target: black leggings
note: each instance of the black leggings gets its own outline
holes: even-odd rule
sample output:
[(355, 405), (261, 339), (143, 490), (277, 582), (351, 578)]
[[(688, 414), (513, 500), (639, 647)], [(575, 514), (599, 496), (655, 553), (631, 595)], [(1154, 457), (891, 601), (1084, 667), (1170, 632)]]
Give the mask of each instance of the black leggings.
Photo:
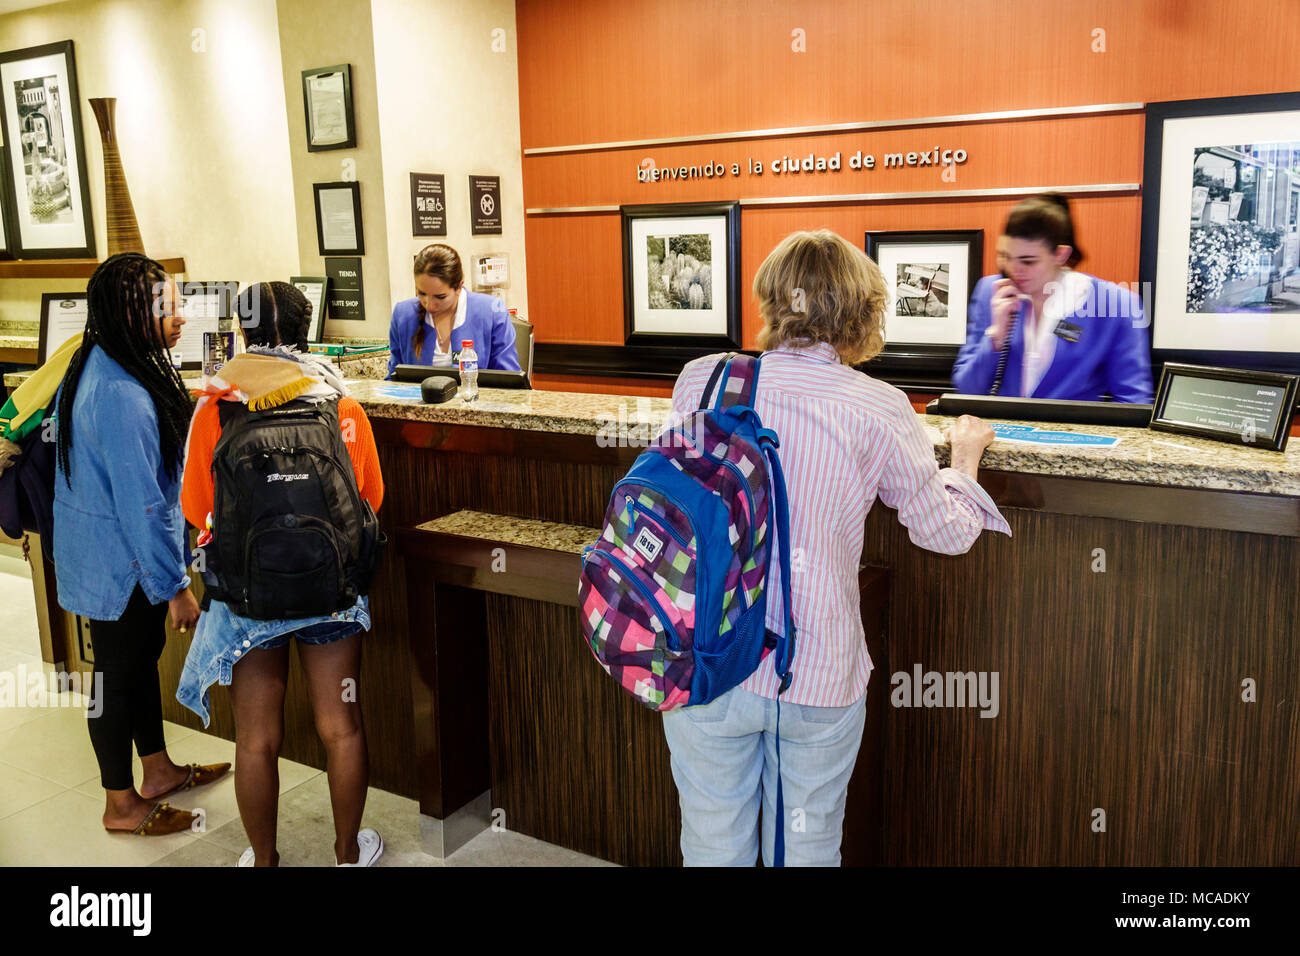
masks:
[(91, 711), (100, 715), (88, 718), (89, 731), (100, 769), (102, 787), (111, 790), (133, 789), (132, 742), (141, 758), (165, 749), (157, 663), (166, 641), (165, 622), (169, 604), (152, 605), (137, 584), (122, 616), (116, 621), (90, 620), (90, 628), (95, 662)]

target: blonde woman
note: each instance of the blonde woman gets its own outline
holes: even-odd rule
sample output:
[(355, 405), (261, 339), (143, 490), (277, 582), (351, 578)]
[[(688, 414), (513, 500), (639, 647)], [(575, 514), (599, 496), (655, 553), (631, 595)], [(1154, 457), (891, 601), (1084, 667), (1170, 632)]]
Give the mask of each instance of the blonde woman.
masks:
[[(843, 238), (826, 230), (795, 233), (783, 240), (761, 265), (752, 286), (765, 324), (758, 339), (765, 354), (755, 407), (765, 426), (777, 431), (789, 493), (793, 615), (799, 638), (793, 663), (793, 681), (781, 700), (781, 769), (787, 818), (784, 822), (786, 865), (838, 865), (846, 794), (864, 728), (865, 697), (872, 667), (862, 628), (856, 580), (867, 514), (877, 497), (894, 510), (917, 546), (943, 554), (964, 554), (984, 529), (1010, 534), (1010, 528), (976, 480), (979, 458), (995, 436), (984, 422), (966, 415), (950, 431), (952, 467), (939, 469), (932, 446), (904, 393), (853, 368), (882, 349), (886, 291), (878, 266)], [(709, 704), (664, 712), (664, 726), (683, 817), (681, 844), (686, 865), (753, 865), (760, 850), (759, 809), (763, 808), (762, 854), (770, 866), (775, 834), (777, 680), (771, 654), (750, 678)], [(697, 409), (718, 355), (688, 363), (674, 386), (674, 412), (682, 417)], [(782, 633), (780, 589), (769, 588), (767, 628)], [(792, 808), (802, 810), (798, 832), (792, 826)]]

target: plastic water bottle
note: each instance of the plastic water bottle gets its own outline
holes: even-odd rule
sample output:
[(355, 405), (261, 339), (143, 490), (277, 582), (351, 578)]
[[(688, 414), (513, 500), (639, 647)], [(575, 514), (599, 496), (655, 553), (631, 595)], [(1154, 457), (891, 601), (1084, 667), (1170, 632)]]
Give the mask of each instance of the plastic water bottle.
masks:
[(478, 359), (473, 347), (473, 340), (463, 340), (459, 360), (460, 378), (461, 376), (460, 396), (464, 402), (472, 402), (477, 400), (478, 394), (477, 378), (478, 370)]

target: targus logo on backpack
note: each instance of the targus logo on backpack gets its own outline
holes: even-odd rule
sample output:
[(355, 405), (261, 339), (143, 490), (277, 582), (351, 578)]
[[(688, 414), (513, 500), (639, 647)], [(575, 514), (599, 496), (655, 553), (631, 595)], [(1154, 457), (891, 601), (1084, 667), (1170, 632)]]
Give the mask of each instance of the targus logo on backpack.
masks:
[(267, 476), (267, 482), (305, 480), (309, 478), (309, 474), (286, 474), (276, 473)]

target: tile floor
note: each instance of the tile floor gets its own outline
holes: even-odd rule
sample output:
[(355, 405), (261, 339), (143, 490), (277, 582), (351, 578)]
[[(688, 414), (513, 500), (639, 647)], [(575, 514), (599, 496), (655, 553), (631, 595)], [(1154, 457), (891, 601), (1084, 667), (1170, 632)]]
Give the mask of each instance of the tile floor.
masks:
[[(43, 706), (0, 706), (0, 866), (26, 865), (233, 866), (248, 843), (237, 810), (232, 776), (202, 789), (168, 797), (173, 806), (203, 810), (203, 832), (148, 838), (105, 833), (100, 822), (104, 801), (80, 696), (66, 691), (55, 702), (42, 696)], [(606, 862), (516, 833), (485, 831), (444, 861), (422, 852), (418, 834), (418, 807), (415, 800), (370, 788), (363, 824), (379, 830), (387, 846), (379, 866), (605, 866)], [(333, 864), (333, 833), (326, 774), (309, 766), (280, 760), (279, 846), (282, 866), (319, 866)], [(34, 597), (26, 566), (15, 549), (0, 544), (0, 674), (20, 675), (41, 669)], [(165, 728), (169, 752), (177, 763), (233, 761), (234, 743), (169, 722)]]

